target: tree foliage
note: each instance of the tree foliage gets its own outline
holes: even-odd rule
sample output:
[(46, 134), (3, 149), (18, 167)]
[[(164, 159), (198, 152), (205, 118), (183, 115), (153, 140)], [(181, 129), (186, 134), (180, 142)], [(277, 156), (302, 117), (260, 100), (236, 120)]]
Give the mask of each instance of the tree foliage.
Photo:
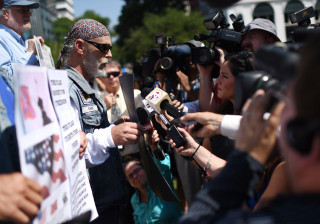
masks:
[(159, 1), (155, 0), (143, 0), (145, 1), (137, 0), (125, 0), (126, 4), (123, 6), (119, 20), (119, 24), (115, 27), (115, 31), (118, 36), (117, 44), (122, 45), (125, 39), (129, 37), (129, 33), (133, 30), (138, 28), (142, 26), (144, 17), (146, 13), (150, 13), (157, 14), (163, 13), (167, 7), (177, 8), (175, 9), (183, 10), (185, 6), (185, 0), (163, 0)]
[(124, 40), (123, 44), (118, 46), (118, 52), (113, 56), (119, 58), (123, 62), (133, 62), (137, 60), (142, 58), (143, 53), (147, 53), (149, 49), (153, 48), (158, 47), (154, 42), (154, 35), (162, 33), (166, 36), (170, 36), (176, 40), (176, 44), (181, 44), (186, 41), (193, 39), (194, 34), (201, 33), (209, 33), (204, 27), (202, 23), (204, 18), (201, 16), (199, 12), (193, 12), (187, 16), (183, 10), (179, 10), (172, 8), (167, 8), (164, 13), (158, 14), (147, 13), (144, 18), (141, 27), (134, 29), (129, 32), (129, 37)]
[(75, 20), (71, 20), (68, 18), (64, 17), (56, 20), (52, 23), (52, 30), (55, 37), (55, 41), (60, 42), (64, 42), (64, 38), (67, 34), (71, 26), (73, 25), (74, 21)]

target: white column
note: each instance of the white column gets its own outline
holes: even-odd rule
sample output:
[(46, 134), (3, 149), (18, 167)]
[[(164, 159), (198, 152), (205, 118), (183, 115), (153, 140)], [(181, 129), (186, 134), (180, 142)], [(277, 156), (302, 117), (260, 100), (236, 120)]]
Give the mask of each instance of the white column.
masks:
[[(315, 0), (305, 0), (303, 1), (302, 2), (305, 8), (312, 6), (314, 9), (317, 1)], [(315, 17), (311, 18), (311, 24), (314, 24), (315, 22), (315, 18), (313, 18)]]
[(287, 3), (288, 2), (282, 1), (278, 1), (280, 2), (272, 2), (270, 3), (274, 11), (275, 24), (276, 26), (277, 32), (277, 36), (279, 37), (282, 42), (284, 42), (287, 40), (286, 37), (285, 21), (284, 14), (284, 10)]

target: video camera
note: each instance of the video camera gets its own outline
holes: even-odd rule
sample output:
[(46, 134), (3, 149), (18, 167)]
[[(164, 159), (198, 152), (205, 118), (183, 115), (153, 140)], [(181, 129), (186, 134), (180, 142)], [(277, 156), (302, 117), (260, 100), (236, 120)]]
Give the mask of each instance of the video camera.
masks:
[(158, 69), (164, 70), (162, 71), (167, 72), (174, 72), (178, 69), (188, 75), (188, 71), (186, 66), (187, 64), (186, 59), (191, 56), (191, 48), (188, 44), (176, 45), (174, 39), (171, 37), (167, 37), (162, 34), (159, 34), (155, 35), (155, 43), (159, 45), (160, 47), (160, 59), (158, 67)]
[(222, 11), (217, 11), (202, 22), (207, 30), (212, 30), (212, 32), (208, 34), (198, 34), (194, 35), (194, 40), (205, 41), (209, 42), (209, 46), (205, 47), (200, 47), (192, 48), (191, 50), (192, 64), (212, 64), (220, 59), (220, 54), (215, 50), (214, 45), (222, 48), (228, 52), (236, 52), (240, 51), (241, 47), (242, 33), (245, 27), (244, 25), (244, 21), (240, 18), (235, 17), (232, 13), (229, 18), (233, 21), (233, 26), (234, 30), (226, 29), (230, 26), (226, 22), (225, 16)]
[(289, 18), (292, 24), (298, 23), (298, 27), (297, 29), (293, 31), (293, 42), (303, 42), (311, 36), (315, 34), (320, 32), (319, 28), (319, 24), (311, 24), (311, 18), (315, 16), (315, 12), (313, 7), (311, 6), (312, 7), (305, 8), (299, 11), (293, 13), (289, 15)]
[[(285, 88), (287, 83), (296, 75), (299, 62), (299, 55), (298, 53), (300, 48), (300, 44), (290, 44), (278, 43), (274, 45), (270, 45), (263, 47), (257, 51), (255, 61), (256, 67), (261, 71), (247, 72), (241, 73), (236, 77), (235, 84), (235, 107), (236, 111), (240, 112), (246, 100), (252, 96), (256, 90), (261, 89), (265, 90), (266, 92), (275, 91), (273, 92), (281, 91)], [(269, 105), (268, 111), (269, 109), (274, 105)]]

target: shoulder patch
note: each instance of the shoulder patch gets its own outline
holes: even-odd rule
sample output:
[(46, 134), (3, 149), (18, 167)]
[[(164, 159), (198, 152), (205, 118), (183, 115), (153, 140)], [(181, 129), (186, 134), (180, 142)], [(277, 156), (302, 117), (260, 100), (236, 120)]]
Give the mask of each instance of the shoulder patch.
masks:
[(82, 102), (84, 103), (82, 104), (93, 104), (93, 101), (91, 97), (90, 97), (84, 92), (78, 89), (77, 91), (78, 91)]

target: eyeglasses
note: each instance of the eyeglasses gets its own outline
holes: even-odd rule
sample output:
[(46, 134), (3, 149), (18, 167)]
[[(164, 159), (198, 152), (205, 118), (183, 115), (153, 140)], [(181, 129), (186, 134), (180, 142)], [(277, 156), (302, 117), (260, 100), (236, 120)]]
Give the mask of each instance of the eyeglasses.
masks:
[(132, 178), (139, 173), (143, 168), (141, 167), (137, 167), (139, 168), (136, 168), (133, 172), (128, 175), (129, 180), (130, 179), (134, 179)]
[(94, 42), (87, 40), (83, 40), (93, 45), (94, 46), (100, 51), (105, 54), (109, 52), (108, 51), (112, 49), (112, 46), (109, 44), (103, 44)]
[(106, 74), (105, 78), (110, 78), (112, 74), (113, 77), (116, 77), (120, 75), (120, 71), (118, 72), (114, 72), (106, 73)]
[(33, 11), (31, 10), (33, 9), (27, 8), (9, 8), (15, 10), (16, 10), (23, 14), (31, 13), (31, 15)]

